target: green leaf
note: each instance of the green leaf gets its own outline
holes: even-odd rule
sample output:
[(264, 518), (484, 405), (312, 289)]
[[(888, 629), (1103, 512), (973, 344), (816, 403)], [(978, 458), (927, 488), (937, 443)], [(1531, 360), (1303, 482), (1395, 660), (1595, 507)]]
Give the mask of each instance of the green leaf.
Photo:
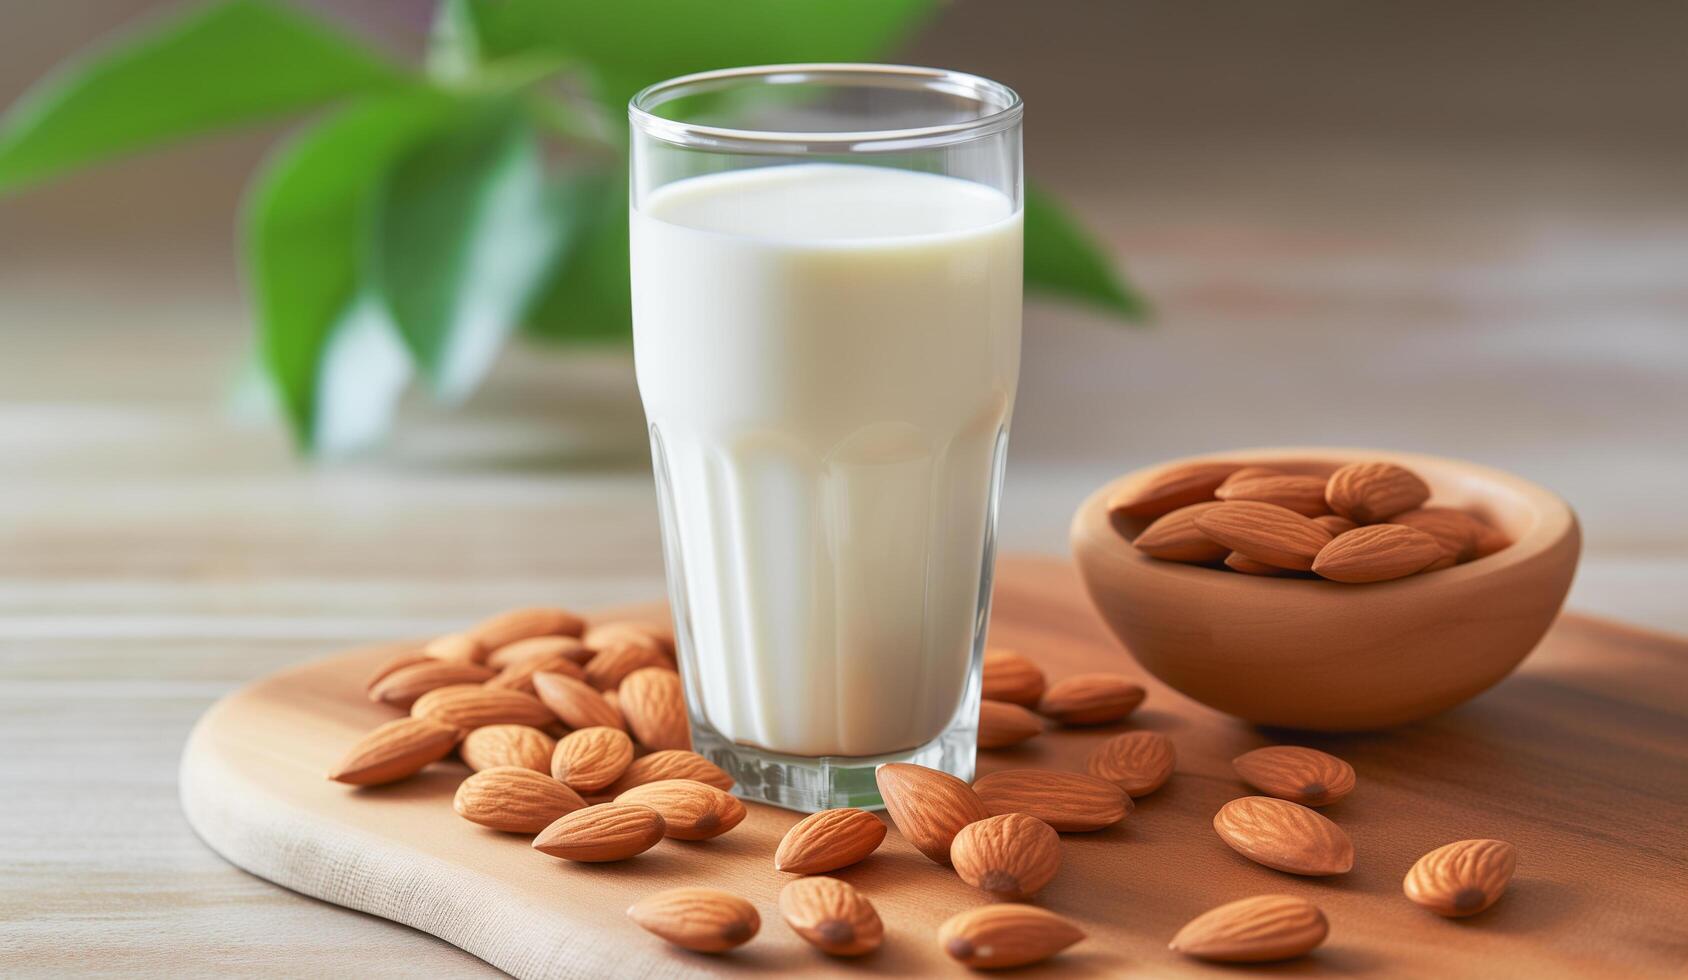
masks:
[(384, 97), (359, 102), (317, 124), (274, 153), (250, 188), (244, 216), (247, 271), (260, 324), (260, 348), (298, 442), (307, 448), (324, 443), (333, 434), (379, 429), (379, 423), (347, 423), (337, 414), (345, 407), (369, 414), (376, 409), (342, 400), (324, 403), (324, 379), (348, 376), (335, 363), (337, 356), (370, 348), (340, 339), (341, 333), (356, 328), (355, 340), (370, 336), (369, 322), (381, 308), (359, 295), (370, 202), (383, 174), (394, 161), (452, 117), (451, 103), (419, 95)]
[(1107, 253), (1052, 196), (1028, 183), (1025, 192), (1024, 212), (1025, 282), (1027, 289), (1087, 303), (1101, 310), (1129, 320), (1140, 321), (1148, 315), (1147, 305), (1123, 280)]
[(554, 207), (573, 218), (573, 234), (555, 266), (553, 275), (525, 320), (530, 335), (547, 341), (624, 342), (631, 336), (631, 294), (629, 264), (628, 201), (625, 173), (619, 170), (611, 174), (583, 174), (559, 183), (554, 192)]
[(161, 21), (99, 51), (66, 64), (35, 86), (0, 119), (0, 191), (73, 168), (184, 136), (309, 108), (346, 96), (409, 83), (400, 70), (356, 40), (325, 24), (281, 5), (260, 0), (230, 0)]
[(549, 271), (562, 232), (550, 202), (533, 126), (519, 105), (508, 101), (486, 105), (457, 125), (408, 153), (389, 173), (376, 197), (371, 230), (371, 282), (387, 303), (410, 350), (440, 394), (453, 399), (467, 394), (485, 373)]

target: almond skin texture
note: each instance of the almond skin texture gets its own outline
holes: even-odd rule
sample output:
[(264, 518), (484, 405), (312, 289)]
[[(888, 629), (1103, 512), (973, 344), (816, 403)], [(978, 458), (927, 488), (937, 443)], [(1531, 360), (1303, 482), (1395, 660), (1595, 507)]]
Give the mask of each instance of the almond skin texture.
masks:
[(1045, 690), (1045, 678), (1041, 669), (1027, 657), (1015, 651), (1003, 649), (989, 649), (984, 654), (982, 666), (982, 698), (1035, 707)]
[(1291, 475), (1274, 475), (1240, 479), (1230, 479), (1216, 491), (1216, 497), (1222, 501), (1250, 500), (1278, 505), (1310, 518), (1328, 513), (1330, 509), (1325, 498), (1326, 480), (1318, 477)]
[(951, 847), (951, 858), (958, 875), (966, 882), (1004, 901), (1028, 900), (1053, 879), (1061, 864), (1061, 845), (1057, 832), (1043, 821), (1023, 813), (1014, 812), (992, 817), (966, 825), (956, 837)]
[(779, 900), (780, 911), (787, 924), (805, 941), (827, 953), (838, 956), (861, 956), (879, 947), (883, 938), (883, 924), (872, 904), (850, 884), (831, 877), (806, 877), (792, 881), (782, 889)]
[(425, 645), (423, 652), (432, 658), (450, 661), (480, 663), (485, 660), (488, 650), (476, 637), (467, 633), (454, 633), (434, 638)]
[(1092, 725), (1116, 722), (1126, 717), (1141, 704), (1145, 696), (1145, 688), (1122, 675), (1107, 673), (1089, 673), (1066, 678), (1051, 686), (1040, 701), (1038, 709), (1041, 714), (1067, 725)]
[(456, 744), (459, 736), (458, 729), (426, 719), (405, 717), (387, 722), (362, 737), (327, 775), (330, 780), (358, 786), (378, 785), (395, 781), (411, 775), (448, 754)]
[(795, 874), (817, 874), (849, 866), (866, 858), (880, 846), (888, 832), (886, 824), (874, 814), (858, 808), (837, 808), (811, 814), (792, 826), (781, 840), (774, 858), (775, 870)]
[(486, 659), (486, 664), (495, 669), (502, 670), (518, 663), (533, 659), (563, 657), (577, 664), (583, 663), (590, 658), (591, 652), (579, 638), (564, 636), (539, 636), (516, 641), (491, 651)]
[(966, 825), (991, 815), (973, 788), (950, 774), (913, 764), (892, 763), (879, 766), (876, 771), (877, 785), (890, 816), (905, 838), (923, 854), (938, 864), (950, 864), (950, 849), (955, 836)]
[(433, 659), (426, 654), (416, 650), (408, 650), (389, 657), (373, 670), (365, 681), (365, 690), (372, 700), (378, 700), (372, 693), (379, 682), (395, 671), (414, 664), (431, 662)]
[(1232, 761), (1233, 768), (1246, 783), (1263, 794), (1311, 807), (1325, 806), (1347, 796), (1356, 786), (1355, 772), (1347, 762), (1319, 750), (1297, 746), (1268, 746), (1247, 752)]
[(368, 694), (371, 700), (406, 709), (410, 708), (420, 696), (434, 689), (450, 685), (482, 683), (494, 675), (490, 669), (472, 662), (434, 659), (430, 657), (422, 662), (399, 668), (390, 673), (371, 688)]
[(1136, 549), (1157, 559), (1194, 563), (1209, 563), (1223, 560), (1231, 550), (1204, 535), (1195, 525), (1195, 518), (1200, 514), (1219, 505), (1217, 501), (1207, 501), (1186, 506), (1158, 518), (1144, 529), (1131, 543)]
[(552, 856), (580, 862), (594, 863), (624, 860), (650, 849), (663, 839), (665, 829), (662, 815), (643, 805), (612, 802), (589, 806), (564, 815), (539, 832), (532, 844), (535, 849)]
[(1420, 571), (1444, 556), (1442, 545), (1427, 533), (1403, 525), (1381, 524), (1357, 528), (1336, 537), (1320, 551), (1311, 569), (1323, 578), (1351, 584), (1371, 583), (1401, 578)]
[(1297, 574), (1293, 571), (1259, 562), (1239, 552), (1231, 552), (1225, 557), (1224, 564), (1233, 571), (1245, 574), (1267, 577), (1278, 577), (1291, 576)]
[(1222, 483), (1241, 467), (1236, 463), (1198, 462), (1169, 467), (1158, 473), (1137, 489), (1110, 501), (1107, 507), (1113, 518), (1150, 518), (1157, 517), (1188, 505), (1211, 499)]
[(1278, 961), (1304, 955), (1322, 943), (1328, 934), (1328, 924), (1321, 910), (1305, 899), (1284, 895), (1262, 895), (1231, 902), (1208, 911), (1185, 925), (1171, 941), (1168, 948), (1189, 956), (1216, 962), (1247, 963)]
[(1220, 837), (1237, 852), (1262, 865), (1289, 873), (1310, 876), (1325, 876), (1345, 873), (1352, 869), (1354, 854), (1352, 844), (1347, 834), (1338, 826), (1312, 809), (1280, 799), (1256, 796), (1233, 800), (1224, 805), (1215, 816), (1213, 824)]
[(656, 781), (632, 788), (617, 796), (616, 802), (641, 804), (656, 810), (665, 820), (665, 836), (675, 839), (696, 841), (717, 837), (736, 827), (748, 814), (741, 800), (724, 791), (696, 780), (672, 779)]
[(1362, 525), (1385, 521), (1396, 515), (1422, 506), (1430, 497), (1430, 488), (1413, 472), (1396, 464), (1380, 462), (1346, 464), (1332, 474), (1326, 488), (1326, 498), (1331, 510)]
[(1003, 748), (1021, 743), (1043, 732), (1043, 720), (1022, 705), (985, 699), (981, 702), (978, 735), (978, 747), (986, 749)]
[(672, 670), (674, 666), (668, 656), (654, 640), (647, 639), (643, 645), (622, 645), (601, 649), (586, 663), (584, 669), (587, 682), (598, 690), (605, 691), (617, 689), (628, 676), (641, 669), (656, 667)]
[(523, 639), (542, 636), (579, 636), (584, 632), (586, 624), (583, 618), (568, 611), (554, 607), (527, 607), (508, 610), (483, 620), (466, 632), (477, 640), (486, 650), (491, 651)]
[(411, 714), (464, 730), (495, 724), (517, 724), (542, 727), (553, 723), (556, 719), (552, 712), (534, 697), (517, 691), (490, 689), (478, 684), (462, 684), (437, 688), (423, 695), (412, 705)]
[(977, 780), (974, 789), (991, 814), (1021, 813), (1036, 817), (1060, 832), (1085, 832), (1099, 830), (1119, 822), (1133, 809), (1133, 802), (1120, 787), (1102, 779), (1081, 773), (1036, 769), (1013, 769), (994, 772)]
[(1311, 519), (1280, 506), (1254, 501), (1236, 501), (1226, 503), (1198, 514), (1195, 519), (1198, 530), (1213, 540), (1258, 561), (1286, 569), (1304, 571), (1310, 570), (1321, 549), (1331, 541), (1331, 533)]
[(1473, 839), (1455, 842), (1433, 850), (1417, 861), (1404, 879), (1403, 890), (1408, 899), (1444, 917), (1462, 917), (1476, 914), (1492, 906), (1505, 891), (1515, 871), (1516, 851), (1510, 843), (1491, 839)]
[(1327, 514), (1312, 518), (1314, 523), (1326, 529), (1333, 537), (1354, 529), (1360, 525), (1344, 517), (1333, 514)]
[(691, 743), (682, 683), (679, 674), (665, 667), (645, 667), (628, 675), (617, 690), (617, 704), (635, 739), (649, 750), (690, 749)]
[(602, 726), (596, 726), (573, 731), (558, 741), (550, 762), (550, 775), (577, 792), (592, 793), (613, 784), (627, 769), (634, 758), (634, 746), (627, 734), (619, 729)]
[(473, 774), (460, 784), (454, 798), (454, 810), (463, 818), (494, 830), (536, 834), (564, 815), (586, 807), (586, 802), (572, 790), (545, 774), (521, 767), (494, 767)]
[(1087, 771), (1093, 776), (1114, 784), (1131, 797), (1142, 797), (1162, 787), (1173, 773), (1176, 763), (1176, 753), (1172, 740), (1159, 732), (1133, 731), (1114, 736), (1095, 748), (1087, 761)]
[(522, 691), (530, 694), (534, 692), (532, 678), (537, 673), (543, 672), (556, 673), (578, 678), (584, 677), (583, 668), (560, 653), (526, 659), (503, 668), (494, 676), (484, 682), (487, 687)]
[(736, 782), (729, 774), (697, 753), (685, 750), (663, 750), (635, 759), (622, 776), (605, 791), (613, 796), (636, 786), (665, 779), (693, 779), (723, 790), (730, 790)]
[(627, 915), (639, 926), (669, 942), (686, 949), (703, 953), (721, 953), (741, 945), (755, 936), (760, 927), (760, 916), (748, 901), (723, 891), (707, 888), (683, 887), (666, 890), (642, 899), (627, 910)]
[(625, 722), (619, 710), (607, 702), (600, 693), (584, 681), (560, 673), (540, 672), (533, 675), (532, 681), (536, 697), (570, 728), (608, 727), (625, 730)]
[(1084, 932), (1068, 919), (1044, 909), (1024, 904), (997, 904), (970, 909), (953, 916), (940, 927), (938, 940), (945, 953), (962, 964), (978, 969), (1005, 969), (1033, 964), (1047, 959), (1084, 938)]
[(478, 771), (499, 767), (514, 766), (549, 774), (556, 743), (549, 735), (531, 726), (517, 725), (492, 725), (474, 729), (468, 733), (459, 747), (459, 755), (471, 769)]

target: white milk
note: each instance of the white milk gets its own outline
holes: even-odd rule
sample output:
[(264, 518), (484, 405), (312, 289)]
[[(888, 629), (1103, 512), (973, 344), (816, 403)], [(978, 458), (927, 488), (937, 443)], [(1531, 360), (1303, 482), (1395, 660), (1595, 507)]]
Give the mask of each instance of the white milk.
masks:
[(665, 527), (674, 589), (687, 608), (696, 652), (690, 683), (710, 724), (735, 742), (801, 756), (886, 754), (925, 744), (945, 730), (962, 700), (973, 646), (987, 531), (1019, 369), (1022, 269), (1020, 216), (1001, 192), (961, 179), (865, 166), (810, 164), (744, 170), (677, 181), (649, 194), (631, 219), (637, 378), (650, 425), (659, 483), (666, 477)]

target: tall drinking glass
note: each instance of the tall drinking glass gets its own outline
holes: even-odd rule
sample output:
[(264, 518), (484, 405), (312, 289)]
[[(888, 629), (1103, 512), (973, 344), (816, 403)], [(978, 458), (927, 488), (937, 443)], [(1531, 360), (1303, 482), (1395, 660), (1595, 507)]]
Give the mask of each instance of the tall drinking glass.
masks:
[(874, 767), (907, 760), (971, 779), (975, 757), (980, 662), (989, 605), (997, 505), (1019, 364), (1022, 279), (1020, 99), (1000, 83), (955, 72), (899, 66), (820, 64), (742, 68), (682, 77), (647, 88), (631, 101), (631, 254), (636, 366), (652, 445), (670, 592), (694, 748), (731, 773), (742, 795), (801, 810), (880, 805)]

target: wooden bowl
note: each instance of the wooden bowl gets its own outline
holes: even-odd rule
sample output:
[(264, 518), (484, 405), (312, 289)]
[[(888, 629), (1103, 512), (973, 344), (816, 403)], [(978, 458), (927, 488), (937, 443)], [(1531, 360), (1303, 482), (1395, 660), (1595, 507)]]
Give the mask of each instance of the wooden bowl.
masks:
[[(1078, 509), (1071, 528), (1071, 543), (1090, 597), (1111, 629), (1143, 667), (1169, 685), (1199, 702), (1256, 723), (1325, 731), (1369, 730), (1422, 719), (1470, 699), (1505, 677), (1536, 646), (1562, 607), (1580, 552), (1580, 527), (1571, 509), (1558, 496), (1519, 477), (1463, 461), (1427, 455), (1375, 450), (1294, 447), (1249, 450), (1191, 457), (1127, 474), (1098, 489)], [(1311, 579), (1249, 576), (1221, 569), (1157, 560), (1138, 552), (1110, 523), (1105, 502), (1168, 465), (1199, 460), (1223, 460), (1274, 465), (1287, 471), (1323, 475), (1350, 461), (1392, 461), (1414, 470), (1433, 488), (1432, 503), (1468, 509), (1506, 532), (1514, 543), (1493, 555), (1451, 568), (1381, 583), (1354, 585)], [(1147, 522), (1125, 522), (1121, 529), (1133, 539)]]

